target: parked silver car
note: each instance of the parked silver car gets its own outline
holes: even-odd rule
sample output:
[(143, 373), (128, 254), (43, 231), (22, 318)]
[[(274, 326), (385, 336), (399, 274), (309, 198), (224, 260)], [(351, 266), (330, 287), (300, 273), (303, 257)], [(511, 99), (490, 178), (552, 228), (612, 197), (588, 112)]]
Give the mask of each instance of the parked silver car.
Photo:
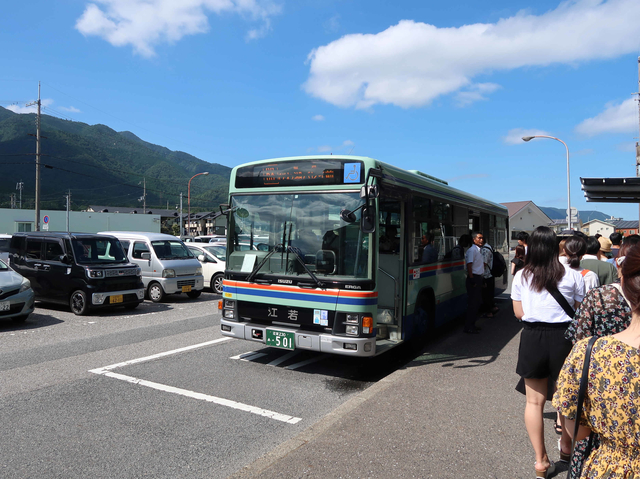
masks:
[(15, 321), (24, 321), (34, 310), (34, 291), (32, 290), (30, 281), (16, 272), (0, 260), (0, 318), (5, 319), (12, 319)]

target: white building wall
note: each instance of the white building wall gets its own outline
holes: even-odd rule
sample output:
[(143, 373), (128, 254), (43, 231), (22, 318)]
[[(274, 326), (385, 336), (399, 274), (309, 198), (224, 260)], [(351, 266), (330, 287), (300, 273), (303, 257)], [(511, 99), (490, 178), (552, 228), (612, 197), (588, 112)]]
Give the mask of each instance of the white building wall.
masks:
[[(69, 216), (69, 231), (73, 232), (94, 233), (101, 231), (129, 231), (160, 232), (161, 226), (160, 215), (81, 212), (70, 211)], [(12, 234), (19, 231), (20, 224), (29, 224), (31, 232), (35, 230), (35, 210), (19, 209), (0, 209), (0, 233)], [(67, 231), (67, 211), (40, 210), (40, 229), (44, 232), (44, 216), (49, 218), (48, 231)]]
[(510, 229), (510, 248), (514, 248), (518, 244), (516, 239), (512, 239), (514, 232), (517, 234), (518, 232), (523, 231), (531, 234), (533, 230), (539, 226), (548, 226), (549, 218), (536, 207), (530, 205), (526, 206), (512, 217), (511, 216), (509, 225)]
[(589, 236), (594, 236), (599, 233), (601, 235), (609, 239), (609, 235), (613, 233), (615, 230), (614, 226), (598, 220), (595, 220), (583, 226), (583, 232)]

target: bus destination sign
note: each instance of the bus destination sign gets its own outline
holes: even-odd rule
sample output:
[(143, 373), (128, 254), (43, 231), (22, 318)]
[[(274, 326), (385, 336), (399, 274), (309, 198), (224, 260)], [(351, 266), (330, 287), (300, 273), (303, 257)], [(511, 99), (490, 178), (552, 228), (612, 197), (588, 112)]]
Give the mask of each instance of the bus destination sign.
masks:
[(273, 187), (300, 186), (329, 185), (343, 185), (360, 184), (364, 181), (363, 174), (363, 164), (359, 161), (333, 160), (302, 160), (298, 161), (289, 161), (277, 163), (268, 163), (243, 167), (238, 169), (236, 173), (236, 188)]

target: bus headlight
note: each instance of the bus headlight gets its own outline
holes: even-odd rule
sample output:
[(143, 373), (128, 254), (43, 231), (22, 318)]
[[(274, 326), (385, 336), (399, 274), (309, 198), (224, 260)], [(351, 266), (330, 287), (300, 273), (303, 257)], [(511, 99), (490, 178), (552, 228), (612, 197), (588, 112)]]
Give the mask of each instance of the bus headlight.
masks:
[(235, 302), (236, 301), (232, 300), (225, 299), (223, 305), (223, 318), (227, 319), (234, 320), (236, 319), (235, 310)]
[(358, 334), (358, 326), (356, 325), (347, 325), (346, 328), (346, 334), (349, 335), (357, 336)]
[(346, 322), (349, 323), (357, 324), (359, 321), (359, 315), (357, 314), (347, 314), (346, 317)]

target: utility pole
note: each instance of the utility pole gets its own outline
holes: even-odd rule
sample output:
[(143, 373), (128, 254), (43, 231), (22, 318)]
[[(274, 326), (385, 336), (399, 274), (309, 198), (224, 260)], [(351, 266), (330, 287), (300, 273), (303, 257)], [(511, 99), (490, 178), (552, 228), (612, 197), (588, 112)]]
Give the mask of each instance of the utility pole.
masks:
[(183, 204), (182, 200), (183, 198), (183, 194), (181, 191), (180, 196), (180, 237), (184, 236), (184, 227), (183, 208)]
[(146, 177), (143, 177), (143, 193), (142, 197), (139, 198), (138, 201), (143, 201), (143, 213), (146, 214)]
[[(22, 209), (22, 192), (24, 185), (23, 181), (21, 180), (17, 183), (16, 188), (18, 191), (19, 189), (19, 208)], [(15, 208), (15, 205), (12, 207)]]
[(41, 184), (40, 175), (40, 151), (41, 129), (41, 97), (40, 93), (41, 87), (39, 81), (38, 88), (38, 101), (27, 104), (28, 107), (36, 103), (37, 107), (36, 126), (37, 127), (36, 134), (36, 171), (35, 194), (35, 231), (40, 231), (40, 182)]
[(69, 232), (70, 230), (70, 202), (71, 194), (70, 190), (68, 190), (68, 194), (64, 196), (66, 199), (66, 231)]
[(10, 194), (10, 201), (11, 205), (10, 207), (11, 209), (15, 209), (16, 207), (16, 195), (17, 194), (14, 193)]

